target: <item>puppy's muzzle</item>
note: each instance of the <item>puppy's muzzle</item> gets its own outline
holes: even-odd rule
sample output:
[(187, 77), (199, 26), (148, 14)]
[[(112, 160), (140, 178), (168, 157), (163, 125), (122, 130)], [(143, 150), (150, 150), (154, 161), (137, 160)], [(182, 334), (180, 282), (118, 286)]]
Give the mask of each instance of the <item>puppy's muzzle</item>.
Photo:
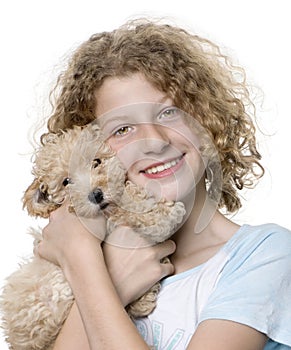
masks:
[(93, 191), (89, 193), (88, 197), (89, 201), (93, 203), (94, 204), (99, 204), (104, 200), (104, 196), (102, 190), (99, 188), (94, 189)]

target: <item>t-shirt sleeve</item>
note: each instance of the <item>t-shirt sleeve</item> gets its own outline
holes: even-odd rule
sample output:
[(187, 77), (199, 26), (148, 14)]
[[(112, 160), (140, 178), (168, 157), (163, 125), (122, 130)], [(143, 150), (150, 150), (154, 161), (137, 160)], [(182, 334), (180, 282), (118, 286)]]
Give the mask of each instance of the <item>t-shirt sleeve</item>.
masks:
[(228, 247), (229, 251), (229, 260), (222, 272), (219, 280), (200, 316), (200, 322), (207, 319), (219, 319), (230, 320), (250, 326), (267, 335), (273, 341), (291, 346), (291, 232), (277, 225), (270, 224), (261, 226), (244, 236), (241, 241)]

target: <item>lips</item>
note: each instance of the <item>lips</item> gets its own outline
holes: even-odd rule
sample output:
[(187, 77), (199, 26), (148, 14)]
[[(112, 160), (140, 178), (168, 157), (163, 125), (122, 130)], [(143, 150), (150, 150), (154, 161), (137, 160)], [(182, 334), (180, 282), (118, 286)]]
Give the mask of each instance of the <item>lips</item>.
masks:
[(164, 163), (160, 163), (152, 165), (149, 167), (141, 171), (145, 176), (152, 178), (157, 178), (165, 176), (171, 175), (180, 168), (183, 162), (182, 161), (184, 157), (184, 154), (174, 159), (168, 161)]

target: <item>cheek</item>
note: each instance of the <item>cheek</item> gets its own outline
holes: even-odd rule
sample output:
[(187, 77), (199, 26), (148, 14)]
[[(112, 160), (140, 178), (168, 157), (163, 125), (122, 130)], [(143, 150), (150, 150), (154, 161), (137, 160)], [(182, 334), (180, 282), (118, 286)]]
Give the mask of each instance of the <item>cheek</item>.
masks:
[(106, 141), (107, 144), (116, 152), (120, 151), (118, 150), (120, 149), (124, 146), (115, 141), (116, 140), (112, 137), (109, 137)]
[(106, 142), (116, 154), (118, 158), (121, 162), (125, 168), (127, 170), (128, 170), (130, 163), (130, 162), (127, 156), (128, 151), (132, 148), (123, 143), (118, 142), (117, 143), (113, 137), (110, 138), (108, 138)]
[(115, 151), (117, 156), (127, 171), (129, 171), (137, 162), (142, 160), (146, 158), (143, 152), (143, 148), (140, 140), (135, 140), (137, 141), (132, 141), (128, 143), (119, 144), (113, 143), (111, 147)]
[(198, 183), (204, 175), (206, 170), (207, 165), (207, 161), (203, 158), (200, 152), (200, 151), (195, 148), (193, 148), (189, 154), (187, 156), (187, 163), (189, 171), (191, 171), (195, 183)]
[(106, 142), (110, 146), (112, 150), (114, 150), (120, 159), (121, 160), (126, 160), (127, 157), (132, 158), (133, 158), (134, 154), (135, 154), (138, 147), (138, 141), (132, 139), (129, 141), (122, 139), (117, 139), (113, 137), (109, 137)]
[(202, 135), (198, 133), (194, 130), (189, 129), (189, 128), (185, 126), (179, 130), (178, 131), (176, 137), (179, 141), (181, 144), (185, 144), (187, 149), (191, 150), (192, 148), (193, 150), (193, 152), (200, 153), (201, 143), (201, 137)]

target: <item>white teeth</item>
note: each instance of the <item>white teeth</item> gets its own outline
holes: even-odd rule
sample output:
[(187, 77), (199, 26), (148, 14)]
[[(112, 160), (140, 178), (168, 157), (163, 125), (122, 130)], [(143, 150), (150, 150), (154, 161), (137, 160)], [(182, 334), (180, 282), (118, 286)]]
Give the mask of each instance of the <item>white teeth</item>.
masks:
[(170, 161), (162, 165), (158, 165), (157, 167), (153, 167), (146, 170), (145, 173), (150, 174), (155, 174), (161, 172), (174, 166), (181, 160), (181, 157), (174, 160)]

